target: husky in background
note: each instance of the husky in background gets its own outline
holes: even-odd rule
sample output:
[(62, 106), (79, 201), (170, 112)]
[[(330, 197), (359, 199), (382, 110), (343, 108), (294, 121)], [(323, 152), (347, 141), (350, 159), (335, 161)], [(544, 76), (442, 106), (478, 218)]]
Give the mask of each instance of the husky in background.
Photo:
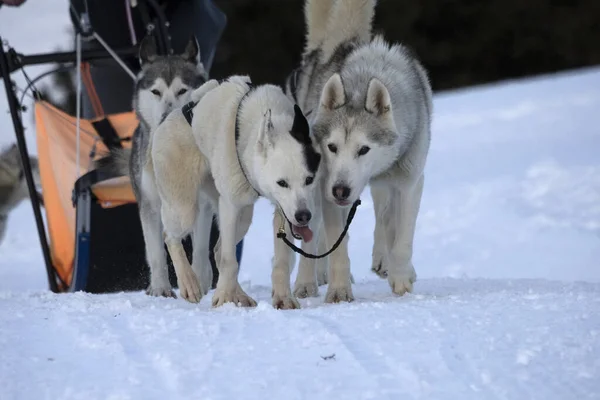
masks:
[[(191, 38), (182, 54), (168, 56), (158, 55), (155, 43), (151, 36), (146, 36), (140, 45), (139, 54), (141, 69), (135, 82), (133, 107), (140, 122), (133, 136), (131, 149), (114, 149), (104, 158), (97, 162), (97, 168), (114, 171), (123, 175), (129, 175), (134, 193), (138, 204), (145, 244), (146, 258), (151, 274), (150, 285), (145, 293), (154, 296), (176, 297), (169, 281), (166, 255), (163, 239), (163, 229), (160, 217), (160, 206), (157, 202), (158, 195), (153, 180), (153, 170), (150, 155), (153, 133), (164, 118), (173, 110), (181, 107), (192, 99), (192, 92), (207, 80), (208, 76), (200, 59), (200, 49), (195, 37)], [(205, 294), (209, 290), (212, 279), (212, 270), (209, 263), (208, 272), (201, 269), (205, 267), (204, 259), (209, 260), (208, 250), (211, 222), (194, 226), (193, 241), (204, 245), (193, 247), (193, 268), (197, 275), (203, 277), (201, 289), (197, 280), (188, 279), (187, 285), (178, 283), (182, 297), (189, 301), (195, 302), (200, 300), (198, 293), (202, 290)], [(183, 175), (186, 170), (185, 164), (177, 164), (180, 171)]]
[[(19, 150), (15, 143), (9, 147), (2, 150), (0, 154), (0, 245), (4, 238), (9, 214), (13, 210), (24, 200), (29, 198), (29, 193)], [(31, 155), (29, 159), (35, 184), (40, 186), (40, 175), (38, 161), (37, 157)], [(39, 195), (42, 204), (44, 203)]]
[[(373, 252), (372, 270), (382, 277), (387, 277), (393, 293), (400, 295), (412, 290), (416, 275), (412, 260), (414, 232), (424, 184), (424, 171), (430, 144), (430, 125), (432, 110), (432, 92), (426, 71), (414, 55), (403, 45), (387, 43), (382, 36), (372, 37), (372, 24), (376, 0), (307, 0), (305, 4), (306, 45), (300, 67), (289, 76), (286, 83), (286, 93), (298, 103), (309, 117), (312, 130), (324, 156), (324, 168), (327, 172), (322, 185), (324, 222), (326, 241), (330, 245), (337, 239), (344, 226), (350, 205), (358, 199), (366, 186), (370, 186), (376, 217)], [(326, 302), (353, 301), (347, 235), (339, 248), (330, 255)], [(279, 251), (284, 252), (283, 244), (279, 244)]]
[[(161, 214), (168, 248), (177, 272), (188, 276), (191, 270), (180, 241), (196, 225), (209, 225), (208, 213), (204, 215), (198, 210), (197, 203), (201, 195), (206, 196), (217, 213), (220, 227), (220, 246), (216, 253), (219, 270), (218, 282), (212, 301), (214, 307), (230, 302), (243, 306), (255, 306), (256, 302), (242, 290), (238, 280), (238, 267), (235, 255), (235, 245), (247, 232), (252, 220), (254, 204), (262, 196), (273, 202), (284, 220), (277, 220), (277, 224), (296, 237), (315, 246), (318, 238), (313, 236), (312, 227), (320, 225), (319, 167), (321, 156), (311, 137), (308, 122), (298, 106), (291, 101), (280, 87), (267, 84), (254, 87), (247, 76), (233, 76), (220, 84), (210, 80), (192, 95), (200, 99), (189, 115), (183, 110), (174, 110), (156, 130), (151, 147), (156, 184), (162, 205)], [(300, 308), (290, 289), (291, 258), (282, 262), (274, 262), (272, 276), (272, 299), (274, 308)]]

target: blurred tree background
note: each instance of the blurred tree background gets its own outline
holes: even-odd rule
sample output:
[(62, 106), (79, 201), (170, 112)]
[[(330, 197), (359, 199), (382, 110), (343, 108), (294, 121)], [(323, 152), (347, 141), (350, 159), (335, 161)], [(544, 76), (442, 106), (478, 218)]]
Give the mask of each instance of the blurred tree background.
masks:
[[(434, 91), (453, 89), (497, 81), (596, 65), (600, 65), (600, 0), (378, 0), (374, 23), (374, 32), (383, 34), (389, 41), (403, 43), (414, 50), (428, 70)], [(210, 77), (220, 79), (233, 74), (249, 74), (255, 83), (270, 83), (283, 85), (286, 77), (299, 64), (303, 50), (305, 30), (303, 8), (304, 0), (213, 0), (227, 15), (228, 23), (217, 49)], [(40, 95), (73, 116), (75, 111), (74, 71), (53, 74), (51, 85), (43, 88)]]
[[(383, 33), (388, 40), (405, 44), (415, 51), (429, 72), (434, 90), (443, 90), (526, 76), (600, 64), (600, 0), (378, 0), (374, 25), (375, 32)], [(213, 0), (228, 16), (228, 24), (217, 51), (211, 73), (213, 78), (221, 78), (233, 74), (250, 74), (254, 82), (282, 84), (287, 74), (299, 64), (304, 42), (304, 30), (303, 0)]]

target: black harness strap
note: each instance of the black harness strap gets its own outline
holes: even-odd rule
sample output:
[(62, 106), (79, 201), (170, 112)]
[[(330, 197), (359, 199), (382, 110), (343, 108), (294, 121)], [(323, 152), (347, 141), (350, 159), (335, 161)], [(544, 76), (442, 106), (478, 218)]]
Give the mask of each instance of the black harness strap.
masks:
[(361, 200), (357, 199), (353, 204), (348, 216), (344, 229), (338, 239), (334, 244), (330, 250), (320, 255), (309, 254), (305, 252), (300, 248), (299, 248), (287, 239), (285, 229), (280, 229), (277, 234), (277, 237), (281, 239), (293, 250), (298, 253), (307, 258), (316, 259), (324, 258), (333, 252), (338, 248), (346, 234), (353, 219), (355, 215), (357, 207), (361, 204)]
[(184, 105), (181, 110), (186, 120), (190, 126), (192, 125), (193, 113), (193, 108), (196, 106), (197, 102), (191, 101), (190, 102)]
[(110, 150), (114, 148), (121, 148), (122, 146), (121, 142), (122, 140), (118, 135), (116, 131), (110, 122), (107, 118), (103, 118), (97, 121), (92, 122), (93, 127), (102, 139), (104, 143), (107, 147)]

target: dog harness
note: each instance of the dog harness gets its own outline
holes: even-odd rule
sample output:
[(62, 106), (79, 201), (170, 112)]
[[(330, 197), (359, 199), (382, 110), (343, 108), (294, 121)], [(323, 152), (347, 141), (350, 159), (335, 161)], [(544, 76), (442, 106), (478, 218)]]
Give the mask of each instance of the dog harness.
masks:
[[(241, 170), (247, 182), (250, 182), (240, 160), (237, 146), (239, 137), (239, 112), (241, 108), (242, 104), (246, 98), (256, 87), (251, 83), (247, 83), (249, 90), (243, 95), (238, 104), (235, 120), (235, 137), (236, 153)], [(197, 103), (198, 102), (190, 101), (181, 108), (181, 111), (185, 119), (190, 126), (192, 125), (193, 115), (193, 110)], [(250, 183), (250, 185), (257, 195), (260, 196), (260, 194)]]
[(196, 106), (197, 102), (191, 101), (190, 102), (184, 105), (181, 110), (186, 120), (191, 127), (193, 116), (193, 108)]

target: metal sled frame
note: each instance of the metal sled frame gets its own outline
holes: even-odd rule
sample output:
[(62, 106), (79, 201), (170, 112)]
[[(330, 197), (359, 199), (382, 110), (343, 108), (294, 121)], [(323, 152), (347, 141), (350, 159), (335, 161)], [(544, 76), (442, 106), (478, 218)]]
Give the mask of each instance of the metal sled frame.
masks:
[[(41, 210), (42, 205), (37, 193), (30, 164), (22, 119), (22, 109), (17, 97), (16, 88), (10, 77), (12, 73), (26, 66), (50, 63), (66, 63), (85, 62), (103, 59), (115, 59), (115, 55), (119, 57), (138, 55), (138, 46), (109, 50), (105, 49), (47, 53), (28, 55), (19, 54), (12, 48), (6, 46), (0, 36), (0, 70), (4, 84), (10, 112), (19, 150), (23, 164), (28, 189), (46, 269), (50, 291), (55, 293), (85, 290), (90, 270), (91, 212), (94, 202), (91, 187), (96, 183), (116, 177), (93, 170), (79, 177), (73, 189), (72, 200), (76, 210), (75, 245), (75, 256), (71, 281), (68, 285), (60, 278), (53, 264)], [(155, 15), (153, 33), (160, 53), (165, 54), (172, 53), (167, 28), (168, 24), (164, 14), (155, 0), (138, 0), (139, 5), (144, 3), (151, 8)], [(238, 261), (241, 256), (241, 242), (238, 246)], [(78, 100), (78, 115), (80, 107)]]

